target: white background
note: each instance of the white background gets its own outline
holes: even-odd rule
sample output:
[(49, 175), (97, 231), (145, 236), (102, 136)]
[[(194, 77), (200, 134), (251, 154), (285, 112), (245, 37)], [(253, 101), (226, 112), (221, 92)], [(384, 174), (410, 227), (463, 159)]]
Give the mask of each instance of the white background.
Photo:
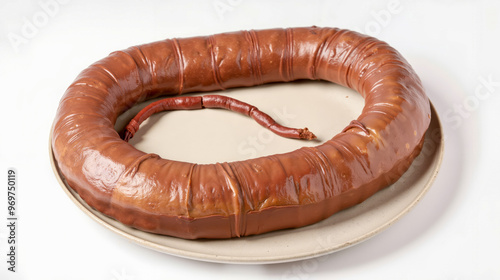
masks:
[[(500, 188), (497, 180), (500, 166), (499, 132), (500, 82), (499, 60), (500, 6), (498, 1), (260, 1), (238, 0), (178, 1), (107, 1), (47, 0), (27, 1), (1, 0), (0, 5), (0, 99), (1, 106), (0, 145), (0, 209), (0, 279), (103, 279), (130, 280), (195, 278), (216, 279), (500, 279)], [(51, 123), (63, 92), (81, 70), (111, 52), (131, 46), (173, 37), (185, 37), (246, 29), (307, 26), (312, 25), (338, 27), (358, 30), (385, 40), (401, 52), (415, 68), (441, 118), (446, 138), (446, 151), (441, 171), (435, 183), (420, 203), (405, 217), (387, 230), (367, 241), (348, 249), (313, 260), (271, 265), (241, 265), (219, 264), (189, 260), (160, 253), (144, 248), (116, 235), (89, 218), (76, 207), (58, 185), (49, 163), (48, 140)], [(7, 271), (6, 185), (9, 166), (18, 170), (18, 261), (16, 274)]]

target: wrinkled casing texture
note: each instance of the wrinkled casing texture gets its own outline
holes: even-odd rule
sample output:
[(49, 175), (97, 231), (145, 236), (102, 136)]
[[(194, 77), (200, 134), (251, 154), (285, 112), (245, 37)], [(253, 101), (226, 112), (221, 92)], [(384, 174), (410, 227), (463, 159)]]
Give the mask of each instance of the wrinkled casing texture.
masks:
[[(244, 31), (207, 36), (166, 40), (133, 47), (113, 53), (83, 70), (65, 92), (57, 112), (52, 131), (52, 149), (57, 166), (67, 182), (91, 207), (125, 224), (145, 231), (185, 238), (227, 238), (258, 234), (280, 229), (299, 227), (318, 222), (341, 210), (359, 203), (395, 181), (403, 174), (420, 151), (424, 135), (430, 122), (430, 103), (415, 72), (402, 56), (385, 42), (350, 31), (331, 28), (311, 27)], [(359, 125), (347, 126), (345, 130), (319, 146), (301, 148), (292, 152), (233, 162), (202, 164), (174, 161), (140, 151), (121, 139), (114, 127), (117, 117), (135, 104), (160, 95), (177, 95), (190, 92), (202, 92), (237, 87), (245, 87), (274, 82), (286, 82), (300, 79), (325, 80), (354, 89), (365, 98), (365, 106), (357, 120)]]

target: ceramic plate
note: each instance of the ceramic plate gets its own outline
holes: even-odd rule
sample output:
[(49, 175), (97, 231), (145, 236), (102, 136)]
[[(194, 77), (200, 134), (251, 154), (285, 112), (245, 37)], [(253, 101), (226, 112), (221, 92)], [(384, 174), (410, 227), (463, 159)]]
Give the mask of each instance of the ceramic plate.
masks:
[[(277, 153), (288, 152), (304, 146), (318, 145), (336, 135), (353, 119), (357, 118), (363, 107), (363, 99), (354, 91), (327, 82), (293, 82), (209, 93), (227, 95), (255, 105), (284, 125), (301, 128), (306, 126), (318, 136), (318, 140), (309, 142), (278, 137), (258, 125), (249, 118), (230, 111), (212, 109), (168, 112), (156, 114), (143, 124), (130, 144), (146, 152), (154, 152), (165, 158), (184, 161), (203, 163), (240, 160)], [(436, 111), (432, 107), (432, 121), (425, 140), (423, 150), (400, 180), (360, 204), (340, 212), (316, 224), (296, 229), (283, 230), (255, 236), (225, 240), (188, 240), (142, 232), (124, 225), (90, 208), (66, 183), (52, 157), (53, 169), (63, 189), (79, 208), (96, 221), (110, 230), (143, 246), (162, 252), (191, 259), (228, 263), (275, 263), (299, 260), (319, 256), (341, 250), (365, 240), (387, 228), (414, 207), (430, 187), (436, 177), (443, 157), (444, 145), (441, 126)], [(121, 129), (145, 104), (141, 104), (124, 113), (118, 120), (116, 128)]]

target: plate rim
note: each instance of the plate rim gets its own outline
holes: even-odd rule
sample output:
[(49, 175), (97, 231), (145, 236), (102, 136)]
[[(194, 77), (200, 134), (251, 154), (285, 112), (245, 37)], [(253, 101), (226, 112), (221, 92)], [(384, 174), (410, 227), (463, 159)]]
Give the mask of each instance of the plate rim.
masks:
[[(263, 264), (282, 263), (309, 259), (322, 256), (343, 250), (363, 242), (380, 233), (391, 226), (403, 217), (417, 205), (429, 190), (432, 185), (435, 181), (438, 175), (444, 158), (445, 140), (441, 121), (433, 104), (429, 101), (431, 109), (431, 118), (436, 122), (436, 126), (440, 131), (439, 144), (433, 154), (438, 154), (435, 160), (435, 166), (424, 186), (410, 203), (398, 213), (386, 222), (368, 232), (340, 245), (332, 247), (327, 247), (311, 252), (292, 255), (288, 255), (285, 257), (267, 256), (251, 257), (253, 256), (241, 257), (214, 255), (175, 248), (153, 242), (139, 237), (116, 227), (109, 223), (100, 216), (106, 216), (93, 209), (81, 199), (75, 191), (65, 183), (55, 160), (52, 147), (52, 136), (53, 124), (51, 127), (49, 137), (49, 154), (51, 166), (57, 180), (63, 190), (77, 206), (81, 210), (91, 218), (109, 230), (141, 246), (163, 253), (187, 259), (217, 263), (240, 264)], [(286, 229), (283, 231), (290, 231), (295, 229)], [(130, 228), (131, 231), (137, 231), (136, 229)], [(361, 204), (350, 207), (354, 208)]]

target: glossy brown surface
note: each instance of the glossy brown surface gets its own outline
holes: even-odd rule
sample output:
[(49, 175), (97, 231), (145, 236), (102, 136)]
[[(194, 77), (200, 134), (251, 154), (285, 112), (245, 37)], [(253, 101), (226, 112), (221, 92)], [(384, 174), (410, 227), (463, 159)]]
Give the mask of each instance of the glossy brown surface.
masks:
[[(114, 53), (85, 69), (68, 89), (61, 101), (54, 123), (52, 145), (57, 164), (68, 183), (91, 207), (128, 225), (146, 231), (186, 238), (225, 238), (257, 234), (279, 229), (304, 226), (326, 218), (336, 212), (361, 202), (400, 177), (420, 150), (423, 137), (430, 121), (430, 106), (417, 75), (400, 54), (384, 42), (346, 30), (313, 27), (234, 32), (210, 36), (167, 40), (134, 47)], [(318, 147), (305, 147), (293, 152), (229, 163), (201, 164), (173, 161), (139, 151), (121, 139), (114, 129), (115, 118), (135, 104), (162, 94), (171, 95), (294, 80), (299, 79), (322, 79), (353, 88), (365, 98), (365, 106), (360, 116), (341, 133)]]

